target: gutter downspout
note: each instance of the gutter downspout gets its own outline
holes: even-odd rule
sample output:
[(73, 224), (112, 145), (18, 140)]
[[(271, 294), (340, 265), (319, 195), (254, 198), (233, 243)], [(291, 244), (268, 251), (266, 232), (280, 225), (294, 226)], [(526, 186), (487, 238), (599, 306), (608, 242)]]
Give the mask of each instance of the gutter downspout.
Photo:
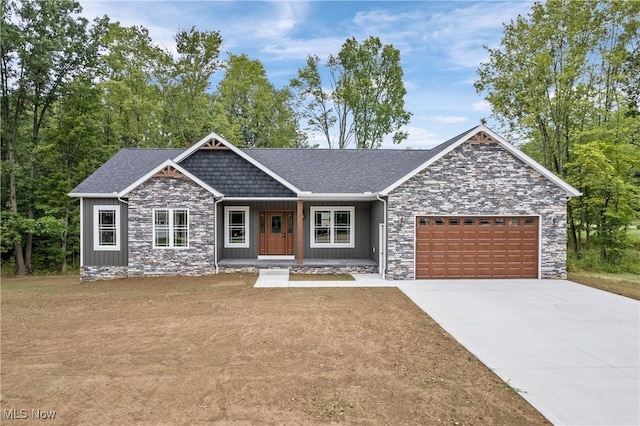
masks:
[[(376, 193), (376, 198), (383, 203), (383, 207), (384, 235), (383, 237), (384, 245), (383, 261), (384, 265), (382, 265), (382, 276), (383, 280), (386, 280), (387, 252), (386, 246), (387, 246), (387, 201), (380, 197), (380, 193)], [(379, 250), (381, 249), (379, 246)]]
[(219, 200), (215, 200), (214, 196), (214, 259), (215, 273), (218, 274), (219, 270), (217, 258), (218, 247), (217, 234), (218, 218), (218, 214), (217, 207), (220, 202), (224, 200), (224, 193)]
[(117, 197), (118, 201), (127, 205), (129, 205), (129, 202), (124, 200), (124, 199), (120, 198), (122, 197), (116, 193), (114, 193)]

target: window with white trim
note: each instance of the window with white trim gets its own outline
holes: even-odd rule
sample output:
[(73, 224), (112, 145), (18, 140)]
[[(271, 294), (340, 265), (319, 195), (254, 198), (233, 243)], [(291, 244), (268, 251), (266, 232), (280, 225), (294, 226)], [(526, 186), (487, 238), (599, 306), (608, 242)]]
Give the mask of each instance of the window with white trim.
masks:
[(351, 248), (355, 247), (355, 230), (354, 226), (355, 220), (355, 207), (347, 207), (343, 206), (337, 207), (329, 207), (319, 206), (310, 208), (311, 219), (310, 223), (311, 227), (310, 233), (311, 237), (310, 248), (334, 247)]
[(94, 205), (93, 210), (94, 232), (94, 250), (99, 251), (116, 251), (120, 250), (120, 216), (120, 207), (117, 205)]
[(230, 248), (249, 248), (250, 246), (249, 233), (250, 235), (249, 218), (250, 210), (248, 206), (225, 206), (225, 247)]
[(188, 209), (153, 209), (153, 244), (154, 248), (187, 248), (189, 245), (189, 213)]

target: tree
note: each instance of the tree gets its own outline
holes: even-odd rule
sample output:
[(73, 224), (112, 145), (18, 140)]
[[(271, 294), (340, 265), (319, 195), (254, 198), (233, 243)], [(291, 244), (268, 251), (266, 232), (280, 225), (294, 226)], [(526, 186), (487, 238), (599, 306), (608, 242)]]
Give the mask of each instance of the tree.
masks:
[[(321, 133), (325, 138), (329, 148), (333, 148), (336, 144), (338, 148), (346, 148), (353, 139), (353, 123), (349, 121), (348, 109), (336, 95), (338, 82), (340, 80), (339, 73), (341, 69), (336, 60), (331, 57), (327, 65), (330, 88), (324, 89), (319, 67), (320, 58), (314, 55), (308, 55), (306, 66), (298, 70), (298, 77), (291, 80), (290, 84), (297, 96), (297, 105), (301, 111), (301, 115), (307, 120), (308, 130)], [(337, 123), (337, 139), (332, 136), (332, 131)]]
[(572, 162), (567, 165), (569, 178), (584, 194), (574, 202), (574, 213), (585, 225), (578, 237), (579, 241), (585, 234), (585, 244), (587, 248), (591, 245), (590, 236), (592, 225), (594, 225), (599, 244), (600, 257), (603, 262), (615, 265), (621, 260), (626, 243), (627, 226), (635, 215), (634, 211), (640, 204), (640, 190), (631, 178), (634, 171), (640, 168), (640, 149), (631, 143), (632, 139), (640, 130), (640, 122), (633, 118), (621, 114), (616, 118), (622, 122), (611, 121), (584, 131), (578, 135), (578, 140), (572, 149)]
[(160, 142), (162, 135), (162, 103), (161, 92), (155, 81), (161, 62), (167, 60), (165, 52), (153, 44), (146, 28), (142, 27), (123, 27), (118, 23), (111, 23), (103, 40), (105, 44), (103, 79), (99, 85), (103, 93), (103, 131), (107, 144), (125, 148), (149, 146)]
[[(550, 169), (584, 191), (600, 185), (593, 180), (576, 180), (578, 176), (569, 172), (569, 164), (573, 170), (581, 169), (575, 161), (586, 161), (588, 157), (585, 152), (598, 152), (613, 156), (616, 150), (606, 150), (599, 146), (578, 147), (584, 140), (583, 135), (593, 129), (601, 129), (597, 133), (605, 136), (604, 143), (614, 145), (618, 143), (612, 136), (623, 132), (614, 126), (626, 126), (620, 116), (628, 115), (630, 102), (625, 97), (625, 87), (632, 87), (629, 73), (625, 71), (625, 64), (638, 48), (640, 2), (600, 1), (551, 0), (534, 4), (528, 17), (519, 16), (505, 27), (500, 47), (489, 50), (489, 61), (481, 65), (475, 85), (478, 92), (485, 94), (492, 107), (493, 115), (503, 126), (506, 136), (526, 142), (522, 147)], [(583, 201), (573, 199), (568, 205), (570, 238), (575, 252), (580, 252), (580, 234), (587, 231), (591, 219), (581, 215), (587, 210), (574, 211), (575, 206)], [(600, 219), (594, 219), (596, 223), (606, 224), (604, 215), (612, 215), (610, 210), (599, 210)], [(620, 214), (621, 219), (629, 216)]]
[(205, 134), (211, 131), (206, 127), (211, 119), (211, 101), (210, 96), (207, 92), (210, 87), (210, 78), (223, 65), (218, 59), (222, 38), (218, 31), (200, 31), (193, 28), (178, 32), (175, 36), (177, 56), (175, 60), (168, 51), (164, 63), (157, 76), (162, 93), (164, 109), (164, 119), (163, 126), (167, 140), (167, 145), (179, 147), (190, 146)]
[[(2, 145), (7, 148), (7, 160), (9, 179), (9, 212), (13, 218), (12, 222), (20, 228), (23, 218), (31, 222), (36, 220), (33, 195), (39, 160), (36, 154), (40, 139), (40, 132), (53, 105), (63, 94), (70, 83), (79, 75), (90, 73), (97, 63), (101, 36), (106, 24), (106, 19), (98, 20), (90, 28), (87, 20), (79, 16), (82, 7), (74, 0), (24, 0), (19, 3), (2, 0), (2, 37), (0, 57), (2, 82), (1, 116), (2, 120)], [(13, 247), (18, 275), (32, 271), (33, 235), (32, 228), (26, 225), (23, 229), (13, 229), (10, 234), (16, 236)], [(22, 200), (18, 200), (17, 177), (21, 170), (28, 170), (22, 177), (24, 190), (20, 192)]]
[(263, 65), (257, 60), (251, 60), (246, 54), (238, 55), (229, 54), (225, 75), (218, 85), (215, 97), (215, 103), (219, 105), (231, 127), (226, 132), (225, 137), (232, 143), (238, 146), (249, 147), (289, 147), (306, 146), (306, 140), (303, 134), (299, 131), (297, 117), (292, 104), (292, 93), (287, 89), (277, 89), (269, 82)]
[[(400, 52), (391, 45), (383, 45), (378, 37), (370, 37), (361, 44), (354, 38), (346, 40), (337, 56), (330, 55), (326, 63), (329, 77), (329, 88), (323, 87), (318, 56), (309, 56), (305, 67), (299, 70), (297, 78), (291, 80), (291, 86), (297, 93), (302, 110), (311, 130), (322, 133), (330, 147), (346, 148), (353, 140), (358, 148), (380, 148), (385, 136), (391, 134), (394, 143), (400, 143), (409, 135), (400, 129), (409, 122), (411, 114), (404, 109), (404, 98), (406, 91), (402, 80), (403, 72), (400, 63)], [(337, 141), (331, 134), (337, 124)]]
[(79, 203), (66, 195), (100, 165), (115, 153), (117, 146), (104, 144), (100, 123), (103, 106), (100, 89), (87, 76), (83, 78), (76, 78), (69, 86), (64, 96), (52, 108), (47, 127), (42, 130), (42, 141), (37, 149), (37, 154), (40, 159), (40, 173), (36, 182), (34, 195), (36, 210), (40, 217), (48, 217), (48, 227), (38, 227), (38, 253), (33, 254), (36, 265), (45, 270), (55, 268), (64, 274), (67, 270), (69, 256), (79, 252)]

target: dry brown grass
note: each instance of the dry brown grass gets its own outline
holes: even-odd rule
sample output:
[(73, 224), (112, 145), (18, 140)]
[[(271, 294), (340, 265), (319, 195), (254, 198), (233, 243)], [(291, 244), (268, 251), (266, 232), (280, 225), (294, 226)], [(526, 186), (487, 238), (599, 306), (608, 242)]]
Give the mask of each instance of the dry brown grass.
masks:
[[(546, 423), (544, 418), (396, 289), (384, 288), (253, 289), (254, 275), (220, 275), (200, 278), (130, 279), (81, 284), (76, 277), (2, 279), (2, 410), (55, 410), (56, 419), (45, 424), (163, 425), (232, 424), (382, 424), (517, 425)], [(32, 419), (17, 421), (4, 420), (3, 424), (44, 424)]]

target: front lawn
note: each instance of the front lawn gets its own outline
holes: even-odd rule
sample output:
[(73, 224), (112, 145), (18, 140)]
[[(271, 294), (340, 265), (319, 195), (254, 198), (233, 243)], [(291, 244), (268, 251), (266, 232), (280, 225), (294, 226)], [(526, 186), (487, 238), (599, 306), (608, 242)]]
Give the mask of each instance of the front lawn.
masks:
[[(391, 425), (440, 424), (450, 425), (543, 424), (546, 419), (446, 333), (397, 289), (381, 288), (254, 289), (255, 274), (202, 277), (129, 279), (80, 284), (77, 277), (3, 278), (1, 292), (2, 381), (1, 404), (4, 413), (38, 410), (55, 411), (56, 418), (45, 423), (70, 425), (83, 424), (119, 425), (126, 424), (300, 424), (327, 423)], [(5, 417), (2, 424), (30, 424)]]

